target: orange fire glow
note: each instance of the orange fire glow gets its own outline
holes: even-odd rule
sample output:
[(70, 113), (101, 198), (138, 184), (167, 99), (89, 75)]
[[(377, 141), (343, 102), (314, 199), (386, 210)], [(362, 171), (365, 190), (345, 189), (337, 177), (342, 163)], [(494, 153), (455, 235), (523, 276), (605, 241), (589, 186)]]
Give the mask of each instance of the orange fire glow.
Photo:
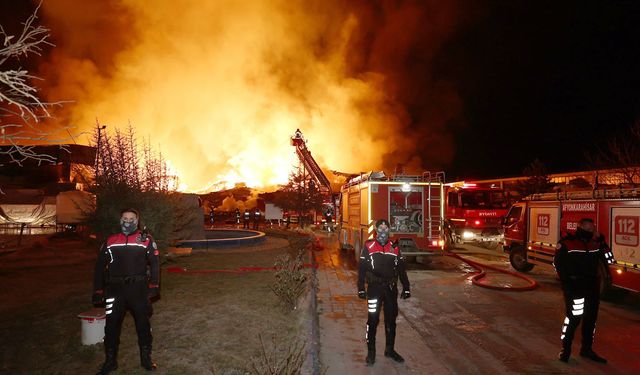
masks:
[(131, 0), (79, 3), (72, 0), (52, 0), (43, 2), (44, 22), (52, 29), (58, 45), (41, 69), (49, 86), (45, 91), (50, 98), (74, 100), (66, 109), (66, 120), (84, 130), (90, 130), (96, 119), (110, 128), (123, 127), (131, 121), (140, 137), (151, 137), (180, 177), (182, 191), (200, 191), (242, 182), (252, 187), (267, 187), (285, 183), (297, 160), (289, 139), (297, 127), (302, 130), (318, 163), (325, 168), (353, 172), (385, 168), (384, 155), (399, 155), (392, 163), (420, 164), (420, 160), (411, 159), (418, 146), (411, 134), (389, 140), (389, 132), (405, 129), (410, 121), (407, 112), (391, 91), (387, 76), (373, 69), (355, 72), (352, 67), (354, 43), (362, 43), (363, 28), (360, 15), (345, 7), (322, 1), (244, 1), (159, 0), (151, 2)]

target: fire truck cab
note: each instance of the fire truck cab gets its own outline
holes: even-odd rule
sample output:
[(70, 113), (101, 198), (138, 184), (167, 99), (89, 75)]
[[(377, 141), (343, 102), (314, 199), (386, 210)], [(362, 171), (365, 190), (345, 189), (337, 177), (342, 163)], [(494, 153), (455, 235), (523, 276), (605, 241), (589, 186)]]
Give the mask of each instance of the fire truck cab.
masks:
[(458, 182), (446, 185), (446, 215), (445, 224), (447, 233), (446, 238), (448, 243), (478, 242), (490, 247), (495, 247), (502, 242), (502, 221), (508, 210), (508, 203), (504, 191), (495, 185), (483, 186), (473, 183)]
[(505, 234), (504, 251), (509, 252), (512, 266), (518, 271), (528, 272), (536, 265), (551, 266), (555, 255), (557, 242), (565, 235), (576, 230), (578, 221), (582, 218), (591, 218), (595, 223), (597, 232), (601, 233), (613, 251), (615, 262), (609, 265), (602, 263), (601, 291), (606, 291), (610, 285), (638, 292), (640, 288), (640, 189), (596, 190), (535, 194), (512, 206), (504, 220), (504, 228)]
[(350, 179), (341, 189), (341, 203), (339, 240), (342, 249), (353, 251), (355, 258), (359, 260), (360, 252), (366, 240), (374, 238), (375, 220), (387, 219), (391, 227), (391, 240), (397, 243), (405, 255), (414, 255), (429, 254), (428, 250), (442, 250), (444, 245), (443, 235), (444, 201), (444, 172), (433, 173), (427, 172), (420, 176), (409, 176), (405, 175), (390, 177), (385, 176), (384, 172), (372, 172)]

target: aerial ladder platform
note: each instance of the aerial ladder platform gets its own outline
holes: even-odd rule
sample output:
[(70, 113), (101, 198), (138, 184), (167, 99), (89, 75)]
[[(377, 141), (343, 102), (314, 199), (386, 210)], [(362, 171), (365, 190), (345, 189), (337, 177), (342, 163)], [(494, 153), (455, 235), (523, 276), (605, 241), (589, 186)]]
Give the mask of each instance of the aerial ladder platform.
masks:
[(307, 148), (306, 141), (303, 136), (301, 131), (297, 129), (294, 135), (291, 139), (291, 145), (296, 148), (296, 153), (300, 161), (316, 183), (318, 190), (322, 193), (331, 196), (332, 194), (332, 190), (330, 182), (311, 154), (310, 150)]

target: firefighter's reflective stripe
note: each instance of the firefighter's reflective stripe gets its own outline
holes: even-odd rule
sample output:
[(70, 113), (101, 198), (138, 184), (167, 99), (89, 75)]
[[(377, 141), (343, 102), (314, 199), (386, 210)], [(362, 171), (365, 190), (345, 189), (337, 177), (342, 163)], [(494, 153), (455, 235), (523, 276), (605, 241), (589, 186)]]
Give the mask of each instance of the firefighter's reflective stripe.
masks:
[(573, 316), (579, 316), (583, 315), (585, 298), (582, 298), (578, 299), (574, 299), (573, 301), (572, 312)]
[(369, 300), (368, 301), (368, 312), (372, 313), (375, 312), (376, 312), (377, 304), (378, 300), (376, 299), (371, 299)]
[(613, 254), (611, 251), (607, 251), (605, 254), (605, 258), (607, 262), (607, 264), (613, 264), (615, 262)]
[(565, 319), (563, 323), (561, 336), (561, 340), (564, 340), (565, 336), (570, 320), (568, 317), (565, 317)]

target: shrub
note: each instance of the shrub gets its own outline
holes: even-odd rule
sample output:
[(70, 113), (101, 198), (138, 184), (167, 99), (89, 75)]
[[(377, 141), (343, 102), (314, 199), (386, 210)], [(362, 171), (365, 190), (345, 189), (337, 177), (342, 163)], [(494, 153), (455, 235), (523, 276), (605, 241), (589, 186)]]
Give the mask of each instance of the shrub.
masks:
[(304, 250), (300, 250), (296, 256), (292, 256), (287, 253), (280, 256), (276, 259), (275, 265), (276, 269), (275, 276), (275, 283), (271, 286), (271, 290), (279, 297), (281, 302), (285, 308), (290, 311), (296, 309), (299, 298), (303, 295), (307, 288), (309, 277), (308, 272), (303, 267), (304, 264), (302, 259)]
[(275, 335), (272, 338), (272, 346), (271, 350), (267, 350), (261, 334), (259, 336), (261, 347), (261, 351), (260, 356), (256, 359), (252, 359), (249, 370), (252, 375), (295, 375), (300, 374), (305, 358), (305, 343), (295, 339), (287, 341), (284, 348), (279, 348)]

